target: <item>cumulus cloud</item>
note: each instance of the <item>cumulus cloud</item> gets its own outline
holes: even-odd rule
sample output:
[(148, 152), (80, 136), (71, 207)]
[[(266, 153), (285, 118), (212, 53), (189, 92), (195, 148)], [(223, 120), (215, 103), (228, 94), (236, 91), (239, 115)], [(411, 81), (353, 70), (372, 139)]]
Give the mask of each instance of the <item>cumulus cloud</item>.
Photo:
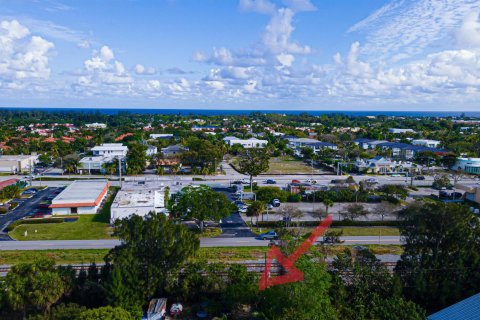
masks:
[(460, 46), (465, 47), (476, 47), (476, 48), (480, 47), (480, 30), (479, 11), (475, 11), (467, 14), (460, 28), (457, 33), (457, 40)]
[(49, 56), (50, 50), (54, 47), (53, 43), (46, 40), (39, 36), (31, 36), (29, 29), (15, 20), (10, 21), (0, 21), (0, 88), (5, 88), (18, 89), (23, 88), (35, 81), (49, 79), (51, 71), (49, 67)]
[(156, 69), (153, 67), (145, 67), (145, 66), (141, 64), (137, 64), (134, 66), (134, 70), (137, 75), (153, 75), (157, 73)]

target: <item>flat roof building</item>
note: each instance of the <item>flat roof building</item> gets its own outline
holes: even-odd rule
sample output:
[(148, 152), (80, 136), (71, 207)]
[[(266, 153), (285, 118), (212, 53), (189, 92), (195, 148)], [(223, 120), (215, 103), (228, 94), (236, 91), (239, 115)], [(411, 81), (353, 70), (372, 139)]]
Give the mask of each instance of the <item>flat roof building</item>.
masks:
[(92, 151), (94, 156), (118, 156), (122, 157), (126, 156), (128, 151), (128, 147), (120, 143), (106, 143), (99, 146), (96, 146), (90, 150)]
[(263, 148), (268, 144), (268, 140), (261, 140), (256, 138), (242, 139), (233, 136), (229, 136), (224, 138), (223, 141), (230, 146), (237, 144), (241, 145), (245, 148)]
[(149, 181), (142, 180), (136, 181), (125, 182), (121, 190), (117, 194), (110, 208), (111, 223), (118, 219), (128, 218), (132, 215), (144, 216), (151, 212), (168, 214), (166, 207), (168, 199), (165, 202), (165, 197), (177, 192), (179, 187), (175, 186), (166, 186), (163, 182), (155, 181)]
[(10, 173), (14, 174), (25, 173), (32, 169), (33, 171), (33, 167), (38, 161), (38, 155), (2, 155), (0, 158), (0, 172), (5, 173)]
[(86, 214), (96, 214), (108, 192), (109, 185), (109, 181), (105, 179), (99, 180), (77, 180), (68, 186), (59, 194), (53, 199), (51, 205), (48, 207), (52, 209), (52, 215)]

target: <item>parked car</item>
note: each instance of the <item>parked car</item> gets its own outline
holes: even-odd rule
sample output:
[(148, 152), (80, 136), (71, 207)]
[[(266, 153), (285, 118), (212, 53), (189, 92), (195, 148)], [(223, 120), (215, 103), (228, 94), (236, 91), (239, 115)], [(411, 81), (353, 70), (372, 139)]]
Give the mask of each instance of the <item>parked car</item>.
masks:
[(421, 175), (417, 176), (416, 177), (415, 175), (414, 180), (425, 180), (425, 177)]
[(273, 179), (267, 179), (263, 182), (266, 184), (276, 184), (276, 181)]
[(241, 213), (247, 213), (248, 207), (246, 206), (242, 206), (244, 207), (238, 207), (238, 212)]
[(279, 199), (273, 199), (271, 203), (274, 207), (279, 207), (281, 203)]
[(237, 199), (234, 203), (237, 207), (241, 207), (246, 206), (246, 203), (242, 201), (238, 200)]
[(260, 234), (260, 239), (265, 240), (274, 240), (278, 239), (278, 234), (274, 231), (268, 231), (268, 232)]
[(268, 204), (267, 206), (267, 210), (273, 210), (273, 208), (274, 208), (272, 204)]

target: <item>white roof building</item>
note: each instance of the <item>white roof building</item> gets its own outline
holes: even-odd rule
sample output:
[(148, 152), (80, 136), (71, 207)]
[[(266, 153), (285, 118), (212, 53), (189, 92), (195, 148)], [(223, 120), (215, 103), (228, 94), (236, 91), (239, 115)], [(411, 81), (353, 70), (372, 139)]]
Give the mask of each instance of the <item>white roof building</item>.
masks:
[(104, 129), (108, 126), (107, 125), (103, 123), (99, 123), (95, 122), (96, 123), (85, 124), (85, 127), (95, 129)]
[(388, 129), (390, 133), (397, 134), (411, 133), (415, 133), (416, 132), (412, 129), (393, 128), (390, 128)]
[(52, 210), (53, 215), (84, 214), (96, 214), (107, 194), (110, 184), (108, 180), (103, 179), (101, 180), (76, 180), (53, 199), (51, 205), (49, 206)]
[(415, 139), (417, 140), (412, 140), (412, 144), (415, 145), (425, 146), (428, 147), (433, 148), (437, 148), (441, 143), (440, 141), (427, 139)]
[(245, 148), (263, 148), (268, 144), (268, 140), (261, 140), (256, 138), (244, 139), (240, 139), (236, 137), (232, 136), (228, 136), (223, 139), (224, 142), (230, 146), (237, 144), (241, 145)]
[(31, 166), (33, 167), (38, 161), (38, 155), (0, 155), (0, 172), (5, 173), (9, 173), (18, 174), (24, 172), (28, 172)]
[(165, 134), (150, 134), (150, 139), (169, 139), (174, 137), (174, 135), (169, 133)]
[(127, 155), (128, 149), (128, 147), (120, 143), (106, 143), (99, 146), (96, 146), (90, 150), (92, 151), (94, 156), (119, 156), (123, 157)]
[(111, 223), (118, 219), (123, 219), (135, 214), (141, 216), (145, 216), (150, 212), (163, 213), (168, 214), (165, 198), (167, 191), (169, 195), (176, 192), (178, 188), (177, 186), (167, 186), (158, 181), (135, 181), (125, 182), (121, 190), (117, 194), (111, 206), (110, 212), (111, 214)]

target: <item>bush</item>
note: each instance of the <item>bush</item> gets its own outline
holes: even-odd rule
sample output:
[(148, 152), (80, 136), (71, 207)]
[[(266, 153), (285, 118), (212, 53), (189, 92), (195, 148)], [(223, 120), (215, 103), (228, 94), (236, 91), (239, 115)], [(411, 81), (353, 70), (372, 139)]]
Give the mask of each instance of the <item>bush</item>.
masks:
[(311, 194), (307, 195), (307, 200), (312, 201), (315, 196), (315, 202), (321, 202), (326, 198), (330, 199), (335, 202), (368, 202), (369, 193), (364, 191), (357, 191), (357, 192), (347, 189), (338, 189), (340, 190), (319, 191), (315, 192), (315, 195)]
[(1, 206), (0, 209), (0, 214), (6, 214), (8, 210), (7, 207), (3, 206)]
[(290, 194), (289, 196), (288, 194), (287, 202), (299, 202), (303, 199), (302, 198), (300, 194)]

